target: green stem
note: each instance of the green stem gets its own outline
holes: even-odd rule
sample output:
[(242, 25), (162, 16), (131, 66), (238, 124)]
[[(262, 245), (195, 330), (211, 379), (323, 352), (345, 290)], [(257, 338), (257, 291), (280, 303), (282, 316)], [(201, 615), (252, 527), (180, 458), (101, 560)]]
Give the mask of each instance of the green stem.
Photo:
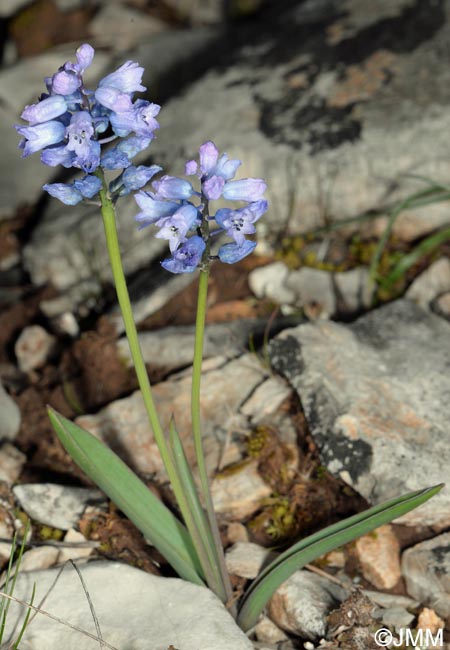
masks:
[(103, 175), (98, 174), (104, 185), (100, 191), (101, 207), (108, 253), (118, 300), (125, 328), (127, 338), (143, 400), (156, 441), (166, 468), (172, 467), (171, 459), (168, 451), (166, 442), (154, 402), (150, 383), (140, 346), (122, 263), (116, 225), (114, 205), (108, 194)]
[(209, 272), (209, 264), (205, 263), (200, 272), (195, 331), (195, 337), (192, 379), (191, 408), (192, 430), (200, 483), (200, 489), (206, 509), (209, 525), (214, 538), (216, 553), (216, 563), (226, 600), (229, 600), (232, 594), (232, 589), (225, 563), (224, 556), (210, 489), (202, 441), (200, 402), (200, 397), (203, 351)]

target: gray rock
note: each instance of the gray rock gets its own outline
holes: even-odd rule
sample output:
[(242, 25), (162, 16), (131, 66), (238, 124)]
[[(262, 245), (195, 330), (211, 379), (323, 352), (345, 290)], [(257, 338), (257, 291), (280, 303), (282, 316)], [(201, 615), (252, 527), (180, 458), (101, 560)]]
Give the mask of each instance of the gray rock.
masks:
[(418, 544), (406, 550), (402, 557), (402, 571), (405, 581), (408, 594), (422, 603), (432, 607), (439, 616), (445, 619), (450, 616), (450, 533), (444, 533), (432, 539)]
[(167, 4), (177, 12), (181, 18), (188, 18), (190, 22), (195, 24), (216, 23), (224, 19), (224, 11), (225, 3), (221, 0), (167, 0)]
[[(254, 629), (257, 640), (261, 643), (269, 643), (269, 648), (278, 647), (276, 644), (288, 640), (288, 636), (281, 630), (266, 616), (262, 616), (259, 620)], [(259, 649), (264, 650), (264, 648)]]
[(419, 608), (420, 602), (409, 597), (401, 595), (369, 590), (362, 590), (362, 593), (370, 599), (370, 600), (381, 608), (387, 609), (400, 607), (401, 608), (409, 610), (415, 610)]
[(21, 416), (20, 411), (14, 400), (8, 394), (0, 382), (0, 411), (1, 415), (0, 420), (0, 439), (14, 440), (19, 430), (21, 422)]
[(391, 526), (387, 524), (377, 528), (374, 532), (361, 537), (354, 542), (354, 551), (364, 578), (379, 589), (391, 589), (398, 583), (401, 578), (400, 559), (400, 548), (398, 540)]
[[(171, 370), (192, 364), (195, 338), (195, 326), (189, 326), (165, 327), (156, 331), (140, 332), (139, 340), (143, 356), (145, 362), (157, 367), (163, 367)], [(251, 319), (221, 324), (206, 325), (203, 358), (205, 359), (220, 355), (229, 358), (239, 356), (247, 348), (251, 335), (264, 329), (265, 322)], [(128, 366), (132, 366), (132, 361), (127, 340), (124, 336), (117, 342), (118, 352)]]
[(431, 302), (441, 294), (450, 291), (450, 259), (443, 257), (434, 263), (417, 277), (410, 286), (405, 294), (407, 298), (424, 307), (429, 306)]
[(9, 442), (5, 442), (0, 447), (0, 481), (5, 481), (9, 483), (14, 483), (18, 478), (27, 459), (25, 455)]
[(326, 617), (346, 596), (345, 590), (329, 580), (307, 571), (296, 571), (291, 577), (282, 584), (268, 603), (268, 614), (278, 627), (284, 630), (312, 640), (323, 637), (326, 632)]
[[(268, 196), (272, 207), (265, 220), (275, 232), (285, 232), (288, 218), (290, 231), (305, 231), (323, 224), (324, 209), (334, 220), (354, 216), (382, 203), (403, 197), (424, 186), (405, 174), (412, 171), (446, 182), (449, 175), (448, 144), (442, 133), (449, 133), (450, 117), (446, 110), (450, 97), (450, 84), (436, 80), (450, 80), (450, 73), (442, 56), (449, 38), (450, 29), (448, 4), (425, 4), (402, 0), (376, 3), (370, 23), (361, 17), (361, 2), (346, 2), (347, 11), (342, 11), (338, 2), (276, 4), (268, 29), (257, 24), (245, 33), (245, 44), (217, 67), (211, 66), (201, 78), (165, 105), (161, 115), (161, 132), (152, 146), (152, 154), (176, 174), (182, 170), (181, 160), (193, 156), (202, 142), (212, 137), (220, 149), (244, 161), (240, 176), (265, 177), (269, 182)], [(408, 210), (411, 230), (424, 232), (448, 221), (448, 211), (443, 204)], [(398, 190), (392, 191), (392, 180), (398, 181)]]
[[(150, 638), (152, 649), (165, 650), (171, 645), (184, 650), (252, 650), (252, 644), (237, 626), (223, 605), (209, 590), (178, 579), (157, 577), (121, 563), (107, 562), (94, 562), (80, 567), (105, 642), (117, 648), (129, 648), (135, 650), (148, 650)], [(67, 569), (57, 578), (58, 569), (20, 573), (15, 590), (15, 597), (28, 601), (35, 582), (37, 603), (49, 592), (43, 608), (52, 614), (96, 636), (96, 631), (85, 592), (76, 573)], [(67, 650), (98, 650), (99, 642), (44, 616), (38, 616), (26, 632), (20, 645), (22, 650), (44, 650), (63, 647)], [(7, 644), (16, 638), (14, 628), (27, 611), (16, 603), (11, 603), (8, 614), (4, 640)]]
[[(182, 274), (178, 275), (166, 274), (165, 281), (162, 286), (156, 286), (152, 283), (146, 282), (144, 289), (144, 294), (138, 298), (132, 299), (132, 306), (135, 322), (138, 324), (146, 318), (156, 312), (168, 302), (172, 298), (192, 283), (195, 279), (195, 274)], [(118, 336), (124, 333), (124, 326), (122, 317), (116, 305), (107, 316), (110, 323)]]
[(40, 368), (45, 365), (51, 356), (55, 349), (56, 343), (55, 337), (49, 334), (44, 328), (39, 325), (31, 325), (24, 328), (16, 341), (14, 348), (19, 367), (24, 372), (28, 372)]
[(7, 18), (11, 16), (16, 12), (25, 6), (30, 3), (30, 0), (2, 0), (0, 4), (0, 17)]
[(286, 283), (289, 273), (288, 267), (283, 262), (279, 261), (264, 266), (258, 267), (249, 273), (249, 285), (254, 294), (259, 298), (267, 298), (276, 299), (277, 304), (292, 304), (296, 298), (295, 292), (287, 288)]
[[(89, 279), (89, 296), (94, 297), (100, 293), (102, 282), (111, 281), (108, 256), (104, 240), (102, 220), (98, 209), (80, 203), (69, 210), (57, 200), (50, 200), (45, 216), (34, 231), (30, 242), (24, 249), (24, 264), (30, 274), (33, 284), (40, 285), (47, 283), (62, 291)], [(159, 256), (166, 247), (165, 242), (156, 238), (149, 228), (139, 231), (133, 217), (137, 214), (138, 209), (133, 197), (126, 197), (121, 202), (119, 210), (118, 228), (122, 251), (122, 259), (126, 273), (130, 274)]]
[(262, 547), (257, 544), (249, 542), (238, 542), (227, 550), (225, 558), (228, 572), (235, 575), (251, 579), (254, 579), (258, 575), (271, 553), (270, 549)]
[(243, 414), (250, 418), (251, 424), (257, 424), (266, 416), (278, 414), (280, 407), (284, 401), (288, 399), (292, 393), (292, 389), (278, 377), (274, 376), (269, 378), (257, 387), (240, 409)]
[[(332, 473), (341, 477), (372, 503), (376, 504), (414, 490), (447, 480), (450, 461), (450, 434), (447, 408), (450, 392), (448, 368), (450, 361), (450, 324), (406, 300), (387, 305), (364, 316), (351, 325), (326, 322), (307, 324), (283, 331), (270, 345), (273, 367), (287, 378), (300, 396), (311, 431), (320, 449), (322, 461)], [(419, 509), (401, 517), (398, 521), (410, 525), (432, 525), (444, 527), (450, 524), (450, 492), (444, 490)]]
[[(162, 462), (150, 428), (140, 392), (136, 391), (128, 397), (113, 402), (96, 414), (77, 417), (76, 423), (101, 438), (119, 453), (125, 450), (127, 459), (136, 470), (146, 473), (163, 473)], [(233, 419), (239, 408), (266, 377), (267, 373), (252, 355), (246, 354), (227, 363), (225, 359), (221, 359), (220, 365), (209, 370), (205, 364), (202, 380), (202, 420), (204, 433), (223, 442), (229, 428), (233, 426)], [(186, 373), (154, 386), (153, 391), (154, 400), (160, 417), (163, 430), (168, 430), (170, 421), (173, 415), (178, 430), (185, 444), (186, 453), (191, 462), (194, 458), (191, 431), (190, 409), (191, 369)]]
[(435, 301), (433, 301), (432, 307), (434, 311), (448, 320), (450, 320), (450, 291), (437, 297)]
[(154, 35), (168, 28), (167, 24), (155, 17), (125, 6), (121, 4), (108, 3), (101, 8), (90, 23), (89, 31), (97, 46), (112, 48), (116, 52), (122, 53), (137, 45), (141, 41), (153, 38)]
[(224, 516), (229, 520), (241, 521), (255, 513), (261, 506), (261, 501), (272, 494), (272, 489), (263, 479), (258, 471), (257, 461), (248, 461), (240, 466), (227, 469), (215, 476), (211, 483), (211, 491), (215, 512)]
[(95, 489), (64, 486), (56, 484), (22, 484), (14, 487), (13, 492), (22, 507), (31, 518), (41, 523), (63, 530), (67, 530), (76, 526), (86, 507), (91, 504), (102, 505), (106, 504), (106, 499), (100, 491)]
[(396, 607), (391, 607), (387, 609), (381, 609), (373, 611), (373, 617), (380, 621), (381, 625), (385, 626), (398, 632), (402, 629), (405, 629), (410, 627), (415, 618), (415, 614), (410, 612), (404, 608), (398, 606)]
[(249, 280), (250, 286), (255, 294), (261, 298), (268, 298), (279, 304), (288, 305), (297, 309), (302, 308), (313, 317), (329, 318), (339, 313), (350, 314), (370, 305), (370, 291), (368, 270), (362, 267), (353, 269), (346, 272), (332, 273), (322, 270), (304, 267), (299, 270), (290, 271), (283, 262), (276, 262), (267, 266), (257, 268), (250, 273)]

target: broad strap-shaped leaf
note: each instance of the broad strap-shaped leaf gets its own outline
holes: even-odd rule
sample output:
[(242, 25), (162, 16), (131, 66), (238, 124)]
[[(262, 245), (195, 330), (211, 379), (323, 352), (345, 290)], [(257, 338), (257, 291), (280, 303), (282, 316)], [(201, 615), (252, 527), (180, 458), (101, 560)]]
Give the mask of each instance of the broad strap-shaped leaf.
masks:
[(48, 412), (52, 424), (58, 437), (66, 450), (77, 464), (108, 496), (127, 516), (161, 553), (181, 577), (196, 584), (203, 585), (203, 573), (189, 535), (185, 527), (170, 511), (145, 485), (118, 456), (103, 443), (85, 430), (56, 412), (49, 407)]
[(328, 527), (300, 541), (278, 556), (271, 564), (267, 566), (255, 580), (245, 594), (238, 615), (238, 623), (245, 632), (253, 627), (266, 604), (278, 587), (296, 571), (317, 558), (345, 544), (406, 513), (422, 504), (441, 490), (443, 484), (416, 491), (383, 503)]

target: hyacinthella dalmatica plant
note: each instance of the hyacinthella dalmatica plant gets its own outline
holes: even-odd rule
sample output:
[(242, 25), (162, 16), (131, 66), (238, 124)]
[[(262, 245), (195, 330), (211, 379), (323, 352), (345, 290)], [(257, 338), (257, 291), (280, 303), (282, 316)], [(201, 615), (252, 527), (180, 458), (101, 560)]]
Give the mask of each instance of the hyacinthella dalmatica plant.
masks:
[[(213, 260), (232, 265), (252, 253), (257, 243), (246, 236), (255, 234), (255, 224), (269, 208), (264, 196), (266, 182), (255, 178), (234, 179), (241, 162), (220, 153), (211, 140), (200, 145), (198, 160), (189, 160), (184, 167), (188, 179), (165, 175), (155, 178), (163, 170), (158, 166), (133, 165), (133, 158), (150, 145), (158, 126), (159, 106), (144, 99), (134, 99), (135, 93), (146, 90), (142, 83), (143, 68), (133, 61), (128, 61), (101, 80), (94, 91), (85, 87), (83, 75), (93, 60), (94, 48), (86, 44), (77, 48), (76, 63), (67, 62), (51, 77), (46, 79), (47, 92), (34, 104), (25, 108), (21, 116), (29, 126), (17, 126), (24, 157), (40, 151), (43, 164), (79, 169), (83, 176), (71, 182), (43, 185), (46, 191), (67, 205), (74, 205), (85, 200), (98, 203), (103, 220), (111, 268), (136, 373), (151, 427), (184, 521), (180, 521), (146, 487), (115, 453), (89, 433), (50, 408), (49, 417), (61, 442), (78, 465), (109, 496), (166, 558), (181, 577), (200, 585), (206, 583), (231, 610), (244, 630), (251, 628), (274, 591), (294, 571), (319, 556), (417, 507), (439, 491), (441, 486), (423, 489), (374, 507), (365, 512), (333, 525), (299, 542), (279, 556), (261, 572), (244, 595), (237, 609), (230, 605), (233, 599), (214, 512), (203, 453), (200, 413), (200, 385), (209, 270)], [(140, 348), (121, 260), (116, 224), (115, 208), (120, 198), (133, 192), (140, 211), (136, 216), (139, 227), (156, 226), (156, 237), (168, 240), (169, 255), (161, 264), (170, 273), (199, 273), (199, 280), (191, 398), (192, 431), (200, 480), (199, 492), (173, 420), (167, 433), (162, 430)], [(235, 201), (230, 207), (215, 208), (215, 200)], [(105, 171), (118, 173), (108, 184), (105, 179)], [(152, 190), (142, 189), (151, 181)], [(222, 244), (224, 235), (232, 240)]]

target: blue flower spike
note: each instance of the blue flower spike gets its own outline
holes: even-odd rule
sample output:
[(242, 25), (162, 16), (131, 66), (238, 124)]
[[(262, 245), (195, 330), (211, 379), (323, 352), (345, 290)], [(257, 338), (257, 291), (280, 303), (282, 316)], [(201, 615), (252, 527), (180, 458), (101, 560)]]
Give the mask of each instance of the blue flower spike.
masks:
[[(76, 62), (65, 62), (55, 74), (44, 79), (48, 90), (36, 103), (26, 106), (21, 116), (28, 124), (15, 126), (22, 139), (19, 145), (25, 157), (40, 151), (42, 163), (52, 167), (60, 166), (81, 170), (88, 174), (87, 178), (67, 184), (46, 184), (44, 189), (67, 205), (73, 205), (86, 198), (92, 198), (100, 191), (101, 183), (94, 174), (97, 169), (119, 170), (119, 176), (111, 185), (120, 188), (118, 195), (123, 196), (144, 186), (160, 168), (140, 166), (133, 167), (132, 158), (149, 146), (159, 125), (156, 119), (160, 106), (144, 99), (134, 99), (134, 93), (147, 90), (142, 84), (143, 69), (137, 62), (128, 61), (100, 81), (97, 90), (88, 90), (85, 86), (83, 76), (85, 71), (92, 63), (96, 51), (88, 44), (83, 44), (76, 50)], [(106, 150), (106, 145), (113, 140), (120, 140), (112, 149)], [(99, 136), (104, 132), (108, 136), (103, 139)], [(132, 167), (128, 173), (123, 172)], [(91, 188), (95, 188), (94, 195)]]
[[(245, 236), (256, 233), (255, 224), (268, 209), (268, 203), (263, 197), (267, 184), (261, 179), (250, 178), (239, 180), (232, 180), (242, 162), (236, 159), (229, 159), (226, 153), (220, 155), (217, 147), (211, 140), (199, 147), (199, 160), (188, 160), (185, 165), (185, 175), (197, 176), (200, 182), (200, 191), (195, 191), (191, 183), (183, 179), (167, 175), (152, 183), (155, 192), (140, 192), (134, 197), (142, 211), (134, 218), (143, 226), (155, 225), (159, 230), (155, 237), (168, 240), (172, 257), (163, 260), (162, 267), (173, 273), (188, 273), (216, 258), (227, 264), (237, 263), (255, 250), (256, 243)], [(219, 208), (214, 216), (211, 212), (212, 201), (219, 199), (240, 201), (242, 205), (232, 208)], [(212, 255), (212, 236), (223, 233), (234, 241), (220, 246), (216, 255)], [(219, 228), (210, 234), (210, 224), (215, 221)], [(192, 202), (198, 199), (198, 206)]]

